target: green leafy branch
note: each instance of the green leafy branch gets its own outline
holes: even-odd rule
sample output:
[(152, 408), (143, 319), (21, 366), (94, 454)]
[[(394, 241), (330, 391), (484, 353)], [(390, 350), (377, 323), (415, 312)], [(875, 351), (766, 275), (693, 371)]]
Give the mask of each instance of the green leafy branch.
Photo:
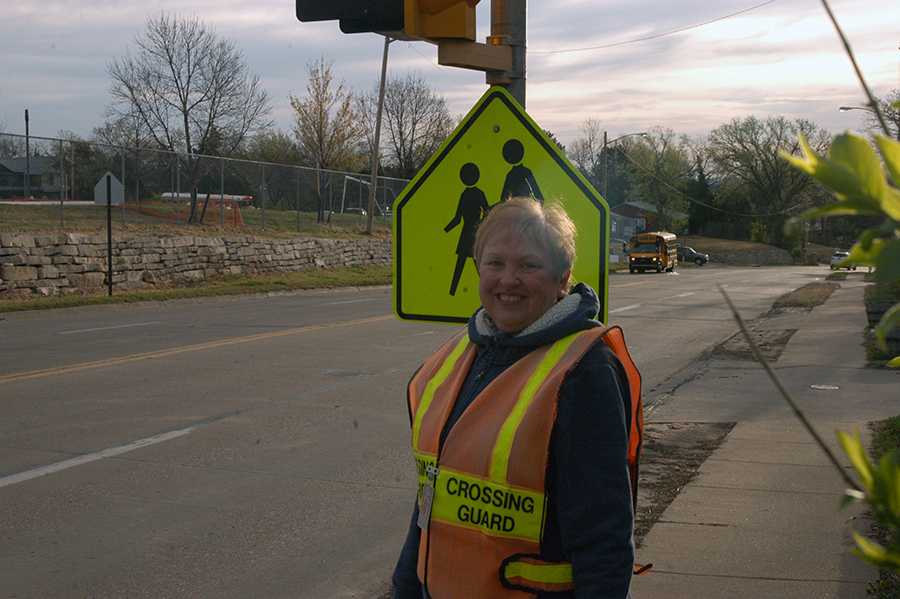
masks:
[(869, 506), (876, 521), (886, 527), (890, 537), (886, 547), (868, 539), (854, 531), (853, 536), (857, 546), (854, 553), (869, 562), (879, 567), (900, 571), (900, 453), (896, 449), (884, 454), (876, 466), (869, 459), (859, 435), (850, 435), (838, 430), (837, 435), (840, 443), (860, 478), (862, 492), (855, 490), (847, 490), (843, 504), (845, 506), (856, 501), (865, 501)]
[[(900, 190), (896, 187), (900, 180), (900, 142), (890, 139), (890, 133), (877, 101), (867, 84), (846, 37), (826, 0), (821, 1), (839, 36), (868, 100), (867, 106), (875, 115), (885, 135), (876, 136), (875, 143), (882, 160), (865, 138), (848, 133), (836, 136), (826, 157), (811, 149), (806, 139), (801, 138), (802, 156), (796, 156), (782, 152), (785, 159), (832, 191), (836, 202), (806, 212), (800, 218), (806, 220), (842, 215), (883, 217), (882, 224), (865, 230), (852, 248), (844, 263), (874, 267), (877, 282), (887, 284), (900, 280)], [(838, 439), (858, 475), (859, 486), (849, 480), (843, 506), (858, 500), (867, 503), (876, 521), (886, 528), (888, 543), (886, 548), (854, 531), (855, 554), (877, 566), (900, 573), (900, 449), (884, 453), (877, 465), (871, 464), (859, 435), (851, 435), (838, 431)], [(886, 311), (876, 327), (876, 340), (883, 350), (887, 350), (887, 334), (900, 324), (900, 301)], [(814, 438), (835, 463), (832, 453), (820, 441), (811, 426), (807, 426)], [(900, 355), (887, 362), (889, 367), (900, 367)], [(776, 385), (781, 388), (776, 376), (767, 368)], [(846, 473), (841, 469), (842, 476), (848, 481)], [(767, 367), (761, 355), (757, 358)], [(900, 101), (893, 106), (900, 108)]]
[[(882, 161), (865, 139), (850, 133), (836, 136), (827, 156), (821, 156), (811, 149), (805, 139), (801, 139), (802, 157), (782, 153), (786, 160), (830, 189), (836, 199), (834, 203), (807, 211), (799, 218), (812, 219), (840, 215), (883, 216), (883, 222), (878, 226), (866, 229), (852, 248), (846, 263), (874, 267), (876, 280), (882, 283), (889, 283), (900, 279), (900, 192), (890, 181), (900, 181), (900, 143), (884, 136), (876, 136), (876, 142)], [(900, 571), (900, 458), (897, 449), (884, 455), (876, 467), (869, 461), (860, 438), (838, 431), (838, 438), (860, 479), (860, 486), (847, 491), (844, 505), (857, 500), (867, 503), (877, 521), (887, 529), (890, 543), (885, 547), (854, 531), (855, 554), (879, 567)], [(900, 324), (900, 302), (886, 312), (876, 327), (878, 344), (887, 349), (887, 333)], [(900, 367), (900, 355), (888, 362), (889, 367)]]
[[(886, 284), (900, 279), (900, 191), (888, 179), (888, 175), (895, 181), (900, 181), (900, 143), (885, 136), (876, 136), (876, 142), (885, 166), (866, 139), (847, 133), (835, 137), (827, 157), (821, 156), (811, 149), (805, 139), (801, 139), (802, 156), (795, 156), (782, 152), (782, 156), (797, 168), (808, 174), (833, 192), (836, 202), (807, 211), (799, 218), (810, 219), (842, 215), (884, 216), (883, 224), (865, 230), (852, 248), (845, 263), (874, 267), (876, 281)], [(877, 340), (882, 349), (887, 350), (887, 333), (900, 324), (900, 302), (886, 311), (875, 330)], [(900, 355), (887, 362), (889, 367), (900, 367)]]

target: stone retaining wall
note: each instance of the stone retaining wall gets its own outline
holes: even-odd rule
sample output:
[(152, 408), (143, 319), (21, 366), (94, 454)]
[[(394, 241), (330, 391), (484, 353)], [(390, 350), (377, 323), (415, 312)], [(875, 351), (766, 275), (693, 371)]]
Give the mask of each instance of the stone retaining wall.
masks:
[[(174, 284), (202, 281), (210, 277), (231, 274), (250, 274), (299, 271), (304, 269), (391, 264), (390, 240), (384, 239), (364, 239), (344, 240), (313, 238), (269, 239), (247, 236), (209, 237), (146, 237), (113, 239), (113, 283), (117, 288), (137, 289), (162, 284)], [(71, 233), (44, 235), (20, 234), (0, 234), (0, 299), (38, 295), (46, 296), (89, 292), (106, 285), (107, 244), (105, 236)]]

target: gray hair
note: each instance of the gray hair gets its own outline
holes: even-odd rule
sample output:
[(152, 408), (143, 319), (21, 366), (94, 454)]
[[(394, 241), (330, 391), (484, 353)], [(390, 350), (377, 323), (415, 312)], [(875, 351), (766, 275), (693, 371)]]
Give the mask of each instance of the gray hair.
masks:
[(494, 205), (478, 229), (474, 246), (474, 257), (477, 265), (480, 261), (481, 256), (488, 239), (505, 229), (517, 231), (543, 249), (550, 261), (553, 274), (560, 278), (573, 267), (575, 260), (575, 249), (576, 227), (561, 205), (555, 203), (544, 205), (528, 197), (517, 197)]

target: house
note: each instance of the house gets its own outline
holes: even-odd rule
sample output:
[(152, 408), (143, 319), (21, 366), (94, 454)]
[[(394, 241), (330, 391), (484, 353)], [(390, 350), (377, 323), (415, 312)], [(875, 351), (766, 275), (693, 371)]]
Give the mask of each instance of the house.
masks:
[[(646, 202), (634, 200), (618, 205), (612, 209), (615, 214), (636, 219), (639, 223), (636, 232), (650, 231), (659, 229), (658, 209), (653, 205)], [(672, 210), (668, 214), (671, 221), (676, 224), (673, 229), (679, 230), (684, 227), (677, 226), (678, 223), (686, 224), (689, 217), (687, 214), (678, 211)]]
[(26, 166), (26, 157), (7, 159), (0, 159), (0, 197), (25, 197), (25, 174), (27, 169), (30, 175), (30, 196), (35, 197), (59, 197), (61, 187), (60, 181), (58, 160), (52, 157), (42, 156), (32, 156), (30, 160), (30, 165)]
[(643, 230), (644, 224), (644, 220), (640, 218), (634, 218), (611, 211), (610, 214), (611, 219), (610, 228), (609, 253), (611, 262), (616, 263), (620, 262), (624, 253), (625, 245), (632, 236)]
[(634, 217), (628, 216), (611, 211), (611, 237), (614, 241), (615, 239), (628, 241), (635, 234), (644, 230), (646, 223), (644, 218), (640, 217)]

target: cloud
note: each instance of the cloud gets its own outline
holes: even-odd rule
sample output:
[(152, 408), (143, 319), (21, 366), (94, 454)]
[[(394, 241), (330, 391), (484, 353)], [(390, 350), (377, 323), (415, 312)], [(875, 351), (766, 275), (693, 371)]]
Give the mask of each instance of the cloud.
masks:
[[(753, 6), (753, 0), (684, 0), (676, 3), (657, 0), (559, 0), (529, 3), (528, 109), (541, 125), (555, 132), (564, 143), (571, 143), (585, 118), (597, 118), (610, 132), (623, 133), (662, 125), (683, 133), (701, 134), (737, 116), (778, 114), (809, 118), (836, 132), (862, 121), (856, 114), (837, 113), (837, 105), (861, 103), (858, 85), (837, 39), (818, 2), (811, 0), (779, 1), (745, 14), (650, 41), (585, 52), (541, 54), (537, 52), (607, 44), (663, 33)], [(0, 122), (18, 133), (24, 107), (32, 109), (33, 131), (51, 135), (63, 128), (85, 135), (102, 122), (109, 86), (106, 64), (129, 50), (147, 20), (165, 11), (201, 19), (241, 48), (252, 71), (259, 74), (272, 99), (276, 124), (287, 131), (292, 124), (288, 96), (304, 94), (307, 62), (323, 56), (335, 62), (335, 75), (353, 89), (368, 91), (376, 83), (380, 69), (382, 38), (373, 34), (342, 35), (334, 22), (300, 24), (295, 18), (293, 3), (280, 0), (243, 1), (231, 0), (18, 0), (5, 8), (0, 33), (4, 46), (4, 84), (0, 89)], [(877, 0), (834, 0), (832, 5), (847, 32), (872, 86), (882, 94), (897, 86), (896, 23), (900, 22), (900, 3)], [(426, 43), (395, 42), (390, 49), (390, 73), (396, 77), (415, 70), (446, 98), (453, 114), (464, 114), (485, 90), (483, 73), (436, 66), (436, 47)], [(478, 5), (479, 39), (489, 34), (490, 2)]]

